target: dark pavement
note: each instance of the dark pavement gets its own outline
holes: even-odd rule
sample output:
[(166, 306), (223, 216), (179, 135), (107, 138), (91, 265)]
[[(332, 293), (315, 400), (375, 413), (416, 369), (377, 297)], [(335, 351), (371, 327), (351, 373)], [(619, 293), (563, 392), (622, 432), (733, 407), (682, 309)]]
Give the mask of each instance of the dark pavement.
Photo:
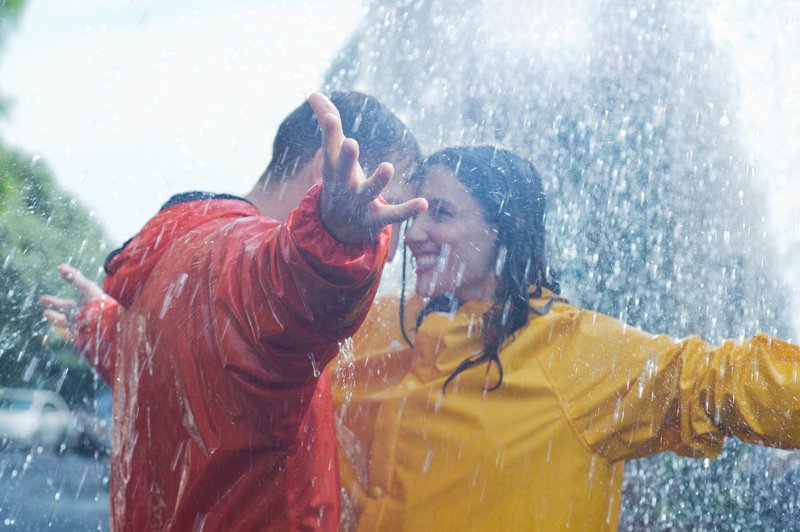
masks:
[(68, 531), (109, 530), (109, 494), (107, 486), (108, 458), (92, 458), (69, 453), (60, 456), (48, 450), (38, 449), (32, 452), (13, 450), (0, 451), (0, 530), (27, 531)]

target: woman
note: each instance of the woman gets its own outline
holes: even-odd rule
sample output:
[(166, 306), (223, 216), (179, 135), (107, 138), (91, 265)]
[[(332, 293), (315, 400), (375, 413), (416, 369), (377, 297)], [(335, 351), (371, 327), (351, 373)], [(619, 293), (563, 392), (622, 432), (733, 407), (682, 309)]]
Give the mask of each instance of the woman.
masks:
[(624, 460), (668, 451), (699, 458), (717, 456), (727, 435), (746, 441), (787, 448), (800, 447), (800, 386), (792, 376), (800, 359), (799, 347), (763, 336), (713, 347), (694, 337), (682, 340), (650, 335), (605, 316), (573, 307), (558, 296), (558, 285), (548, 271), (545, 249), (545, 199), (539, 176), (530, 163), (502, 149), (480, 148), (448, 148), (429, 157), (414, 177), (419, 194), (429, 202), (429, 210), (415, 218), (405, 237), (416, 264), (416, 295), (406, 305), (389, 299), (377, 302), (352, 344), (356, 359), (340, 363), (337, 370), (340, 456), (346, 513), (343, 528), (429, 530), (617, 529)]

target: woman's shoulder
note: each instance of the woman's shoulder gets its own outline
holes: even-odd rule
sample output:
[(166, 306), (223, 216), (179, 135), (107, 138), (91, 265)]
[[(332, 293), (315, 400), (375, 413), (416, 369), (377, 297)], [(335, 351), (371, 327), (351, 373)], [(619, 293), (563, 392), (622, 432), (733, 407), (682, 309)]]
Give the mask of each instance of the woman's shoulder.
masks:
[(536, 295), (531, 291), (530, 308), (531, 314), (535, 316), (538, 315), (543, 316), (551, 313), (562, 314), (569, 314), (576, 315), (585, 311), (573, 304), (568, 298), (550, 291), (546, 289), (542, 289), (540, 294)]
[[(388, 382), (401, 378), (409, 369), (411, 349), (407, 343), (400, 327), (400, 314), (401, 302), (399, 296), (388, 295), (376, 298), (366, 318), (351, 340), (340, 343), (340, 356), (336, 364), (332, 364), (330, 369), (334, 383), (334, 401), (341, 401), (346, 388), (350, 386), (350, 392), (357, 394), (386, 387)], [(414, 320), (424, 302), (415, 295), (403, 304)], [(413, 322), (405, 328), (407, 335), (414, 339)]]
[(398, 294), (377, 296), (373, 304), (368, 313), (362, 329), (377, 325), (384, 329), (388, 325), (396, 326), (399, 331), (400, 317), (402, 312), (407, 332), (413, 330), (415, 326), (417, 316), (425, 305), (425, 300), (416, 294), (409, 296), (402, 301)]
[(362, 325), (353, 336), (354, 345), (361, 347), (361, 351), (377, 347), (397, 343), (404, 343), (404, 336), (400, 326), (401, 310), (405, 324), (405, 331), (407, 335), (413, 334), (416, 317), (424, 306), (424, 300), (415, 294), (401, 303), (400, 295), (384, 295), (376, 298)]

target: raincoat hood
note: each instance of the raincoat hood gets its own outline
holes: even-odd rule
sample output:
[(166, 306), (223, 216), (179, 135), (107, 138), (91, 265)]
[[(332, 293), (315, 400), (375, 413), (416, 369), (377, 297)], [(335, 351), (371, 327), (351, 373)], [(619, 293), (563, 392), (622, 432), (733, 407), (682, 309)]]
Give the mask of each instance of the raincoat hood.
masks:
[(260, 211), (248, 201), (240, 197), (224, 194), (212, 194), (204, 192), (188, 192), (174, 196), (161, 207), (160, 211), (145, 224), (138, 234), (127, 241), (119, 248), (109, 254), (104, 265), (107, 276), (103, 286), (104, 291), (125, 307), (129, 307), (140, 293), (143, 286), (165, 252), (178, 239), (212, 218), (236, 218), (261, 215)]

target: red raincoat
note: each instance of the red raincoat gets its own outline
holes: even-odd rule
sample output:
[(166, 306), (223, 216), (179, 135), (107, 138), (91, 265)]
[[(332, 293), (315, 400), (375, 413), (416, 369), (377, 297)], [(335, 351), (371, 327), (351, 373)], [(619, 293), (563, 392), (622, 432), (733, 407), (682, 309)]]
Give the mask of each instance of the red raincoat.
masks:
[(113, 530), (261, 530), (336, 529), (339, 511), (339, 486), (329, 380), (322, 368), (337, 354), (337, 341), (356, 331), (372, 302), (386, 254), (389, 230), (384, 230), (376, 244), (345, 245), (334, 240), (322, 226), (318, 213), (320, 185), (311, 189), (285, 225), (265, 216), (245, 200), (233, 198), (185, 201), (165, 207), (107, 264), (106, 299), (92, 301), (80, 311), (77, 345), (114, 390), (111, 492)]

